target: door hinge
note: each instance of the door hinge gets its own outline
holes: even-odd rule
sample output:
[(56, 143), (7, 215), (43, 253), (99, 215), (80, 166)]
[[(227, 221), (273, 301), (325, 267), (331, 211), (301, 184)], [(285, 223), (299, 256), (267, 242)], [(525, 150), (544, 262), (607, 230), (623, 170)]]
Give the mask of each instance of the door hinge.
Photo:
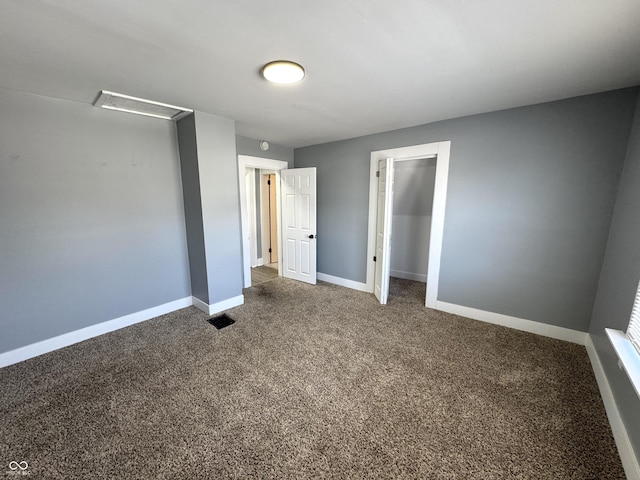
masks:
[(271, 182), (269, 178), (267, 181), (268, 186), (269, 185), (271, 185)]
[(376, 177), (380, 177), (380, 171), (376, 171)]
[(373, 256), (373, 261), (376, 262), (377, 261), (376, 256)]
[(272, 253), (272, 249), (270, 247), (268, 250), (268, 253)]

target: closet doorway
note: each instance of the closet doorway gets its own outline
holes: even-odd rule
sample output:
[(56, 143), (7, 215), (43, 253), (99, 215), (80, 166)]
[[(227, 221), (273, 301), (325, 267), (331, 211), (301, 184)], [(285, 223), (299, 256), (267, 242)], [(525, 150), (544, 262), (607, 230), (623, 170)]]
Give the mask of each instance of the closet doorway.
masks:
[[(403, 248), (412, 247), (414, 252), (426, 252), (426, 291), (425, 306), (436, 309), (443, 234), (450, 147), (451, 141), (433, 143), (371, 152), (368, 252), (367, 265), (367, 290), (375, 294), (382, 304), (386, 304), (389, 290), (389, 278), (392, 273), (392, 258), (394, 254), (394, 276), (422, 281), (422, 269), (425, 259), (411, 258), (411, 267), (407, 268), (407, 258), (403, 256)], [(406, 163), (409, 171), (413, 165), (423, 169), (422, 174), (424, 184), (412, 185), (413, 193), (404, 191), (399, 210), (394, 211), (394, 184), (396, 180), (407, 183), (412, 182), (411, 175), (401, 174), (401, 180), (396, 179), (394, 172), (396, 164), (413, 161), (426, 163)], [(424, 195), (420, 201), (416, 195), (417, 190), (430, 188), (428, 182), (433, 182), (433, 192), (430, 203)], [(404, 236), (405, 246), (398, 245), (395, 253), (392, 247), (393, 237)], [(433, 171), (433, 164), (435, 160), (435, 175), (429, 179)], [(430, 207), (431, 213), (430, 218), (425, 213)], [(394, 215), (398, 224), (393, 228)], [(407, 217), (422, 217), (420, 218), (400, 218)]]
[(420, 159), (408, 160), (399, 160), (395, 162), (393, 181), (393, 200), (390, 251), (390, 277), (416, 281), (426, 284), (427, 279), (429, 244), (435, 183), (437, 156)]

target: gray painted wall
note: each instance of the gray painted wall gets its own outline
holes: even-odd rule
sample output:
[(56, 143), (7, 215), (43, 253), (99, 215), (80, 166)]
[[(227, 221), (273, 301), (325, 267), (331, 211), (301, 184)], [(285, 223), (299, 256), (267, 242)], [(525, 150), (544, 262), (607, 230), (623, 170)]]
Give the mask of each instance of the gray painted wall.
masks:
[(394, 179), (392, 234), (390, 266), (392, 276), (426, 282), (431, 219), (435, 183), (436, 159), (423, 159), (395, 162)]
[(293, 168), (294, 160), (294, 150), (293, 148), (269, 142), (270, 146), (266, 152), (261, 150), (259, 147), (260, 140), (242, 136), (240, 135), (236, 135), (236, 147), (238, 155), (245, 155), (271, 159), (285, 161), (289, 162), (289, 168)]
[(640, 171), (640, 100), (637, 107), (625, 165), (621, 179), (599, 284), (590, 329), (592, 339), (614, 394), (617, 405), (635, 449), (636, 456), (640, 458), (640, 400), (633, 389), (625, 373), (617, 367), (618, 359), (605, 335), (604, 328), (612, 328), (625, 331), (628, 325), (635, 294), (640, 278)]
[(195, 121), (203, 223), (209, 298), (209, 304), (219, 303), (242, 294), (243, 282), (239, 190), (235, 130), (235, 124), (232, 120), (200, 112), (195, 112)]
[(431, 215), (433, 206), (433, 198), (435, 186), (435, 175), (436, 159), (420, 159), (418, 160), (411, 160), (394, 162), (394, 196), (393, 215), (399, 215), (420, 216)]
[(189, 296), (190, 290), (185, 229), (175, 126), (172, 122), (100, 109), (87, 104), (59, 100), (0, 89), (0, 310), (1, 314), (0, 353)]
[(195, 120), (195, 115), (190, 115), (181, 119), (177, 123), (177, 133), (178, 137), (182, 184), (190, 272), (191, 294), (198, 299), (209, 304), (209, 292), (206, 263), (204, 229), (202, 215), (201, 194)]
[(638, 90), (633, 88), (450, 120), (338, 142), (295, 149), (295, 167), (317, 166), (318, 177), (318, 271), (363, 283), (366, 275), (367, 224), (370, 151), (448, 140), (452, 141), (439, 294), (442, 301), (583, 331), (588, 329), (619, 177), (624, 160)]
[(242, 262), (239, 191), (236, 149), (235, 124), (232, 120), (200, 112), (178, 121), (178, 136), (180, 145), (185, 211), (193, 293), (196, 298), (211, 305), (242, 295)]

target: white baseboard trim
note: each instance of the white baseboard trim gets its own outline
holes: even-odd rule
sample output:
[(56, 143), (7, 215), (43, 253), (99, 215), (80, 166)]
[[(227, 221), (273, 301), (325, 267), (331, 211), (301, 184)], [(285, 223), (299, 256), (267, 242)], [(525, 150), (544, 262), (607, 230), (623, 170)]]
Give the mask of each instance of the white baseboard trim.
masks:
[(209, 305), (206, 303), (195, 297), (192, 297), (192, 305), (202, 311), (208, 314), (209, 314)]
[(263, 258), (259, 258), (258, 260), (257, 258), (257, 266), (263, 266), (264, 264), (264, 260)]
[(193, 306), (210, 315), (244, 304), (244, 295), (241, 295), (213, 304), (208, 304), (195, 297), (192, 297), (192, 302)]
[(367, 285), (364, 283), (354, 281), (322, 273), (317, 273), (317, 279), (323, 281), (337, 285), (365, 292), (371, 292), (367, 289)]
[(154, 307), (80, 329), (6, 352), (0, 354), (0, 368), (5, 367), (59, 349), (63, 348), (88, 339), (163, 315), (192, 305), (192, 298), (190, 296)]
[(463, 306), (437, 301), (436, 304), (436, 309), (450, 313), (482, 321), (536, 334), (582, 345), (584, 346), (588, 335), (587, 333), (574, 330), (510, 316)]
[(415, 273), (396, 270), (391, 270), (389, 276), (399, 278), (416, 281), (423, 283), (426, 283), (427, 279), (427, 274), (421, 274)]
[(587, 334), (586, 347), (603, 401), (607, 415), (626, 476), (628, 480), (640, 480), (640, 465), (638, 459), (635, 455), (632, 444), (625, 427), (616, 404), (614, 397), (604, 370), (590, 335)]

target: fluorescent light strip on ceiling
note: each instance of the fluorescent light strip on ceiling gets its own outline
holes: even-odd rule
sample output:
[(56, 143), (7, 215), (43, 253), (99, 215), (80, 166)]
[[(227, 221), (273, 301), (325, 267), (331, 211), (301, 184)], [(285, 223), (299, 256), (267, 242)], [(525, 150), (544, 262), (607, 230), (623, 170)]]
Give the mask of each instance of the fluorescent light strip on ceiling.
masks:
[(193, 110), (163, 103), (102, 90), (94, 105), (102, 108), (130, 113), (142, 115), (169, 120), (177, 120), (193, 112)]

